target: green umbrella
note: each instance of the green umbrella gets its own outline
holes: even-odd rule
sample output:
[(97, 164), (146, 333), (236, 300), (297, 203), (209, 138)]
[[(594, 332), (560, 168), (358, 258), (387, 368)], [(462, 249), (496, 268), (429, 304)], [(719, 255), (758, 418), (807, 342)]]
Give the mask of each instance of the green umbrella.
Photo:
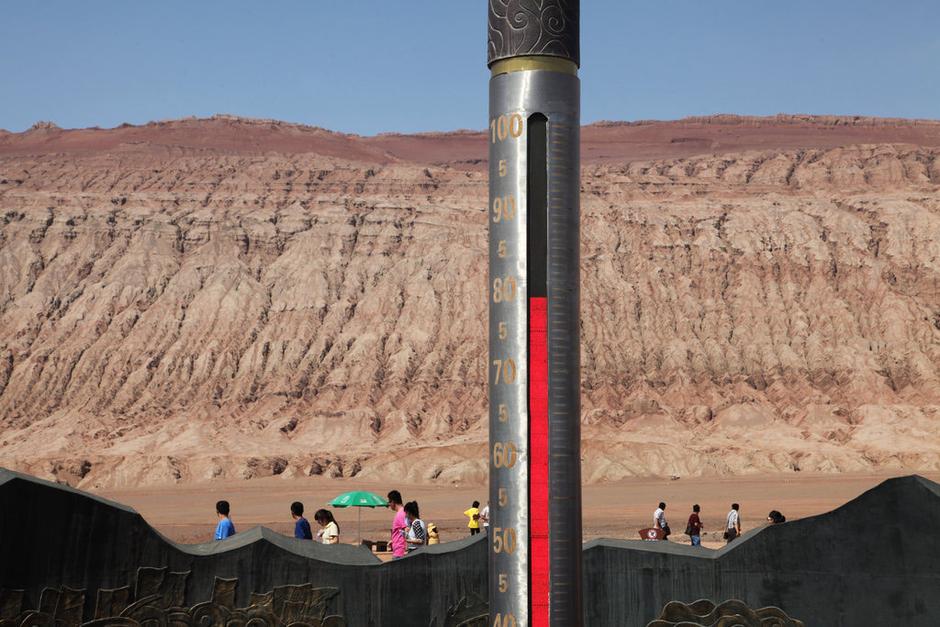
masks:
[(334, 498), (330, 503), (331, 506), (339, 508), (352, 507), (358, 508), (358, 526), (359, 544), (361, 544), (361, 507), (367, 507), (371, 508), (380, 507), (386, 507), (387, 501), (376, 494), (366, 491), (352, 491), (340, 495)]

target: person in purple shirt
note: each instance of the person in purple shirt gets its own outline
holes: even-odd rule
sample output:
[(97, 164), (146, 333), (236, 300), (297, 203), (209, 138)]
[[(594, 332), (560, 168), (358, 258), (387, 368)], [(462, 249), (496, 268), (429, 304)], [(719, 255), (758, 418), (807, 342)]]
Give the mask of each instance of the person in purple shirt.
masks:
[(388, 501), (387, 506), (396, 513), (392, 524), (390, 542), (394, 559), (405, 557), (407, 550), (406, 536), (409, 528), (407, 521), (407, 517), (403, 507), (401, 493), (396, 490), (392, 490), (387, 494)]
[(230, 509), (229, 503), (224, 500), (216, 502), (216, 511), (219, 518), (219, 522), (216, 528), (215, 537), (215, 541), (223, 540), (235, 534), (236, 533), (234, 525), (229, 517)]
[(301, 502), (293, 502), (290, 507), (292, 517), (295, 521), (294, 538), (312, 540), (313, 536), (309, 522), (303, 517), (304, 507)]

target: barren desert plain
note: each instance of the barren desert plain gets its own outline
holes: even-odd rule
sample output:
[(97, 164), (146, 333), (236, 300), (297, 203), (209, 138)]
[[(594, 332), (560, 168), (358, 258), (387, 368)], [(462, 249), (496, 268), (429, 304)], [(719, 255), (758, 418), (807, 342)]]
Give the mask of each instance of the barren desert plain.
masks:
[[(276, 121), (219, 116), (104, 129), (62, 129), (44, 122), (23, 133), (0, 132), (0, 465), (126, 501), (173, 539), (206, 540), (216, 498), (232, 500), (236, 525), (289, 529), (289, 502), (300, 498), (311, 510), (346, 489), (403, 490), (450, 539), (463, 533), (460, 514), (472, 499), (486, 500), (486, 139), (479, 131), (362, 137)], [(677, 535), (693, 502), (702, 504), (706, 529), (715, 531), (733, 499), (741, 502), (745, 528), (754, 527), (775, 507), (791, 518), (826, 512), (893, 474), (940, 474), (940, 121), (782, 115), (768, 118), (717, 116), (668, 122), (598, 123), (582, 129), (582, 437), (585, 537), (634, 537), (662, 498)], [(363, 513), (363, 536), (381, 539), (388, 512)], [(339, 512), (345, 540), (355, 533), (355, 513)]]
[[(887, 478), (891, 475), (783, 475), (779, 474), (681, 480), (641, 477), (583, 486), (583, 541), (599, 538), (639, 539), (638, 530), (651, 526), (653, 512), (660, 500), (667, 502), (666, 515), (674, 534), (669, 540), (688, 543), (690, 539), (682, 534), (693, 503), (701, 504), (704, 547), (719, 548), (727, 543), (721, 538), (725, 516), (734, 500), (740, 503), (743, 532), (768, 524), (765, 516), (773, 509), (783, 512), (789, 521), (831, 511)], [(193, 543), (211, 541), (215, 526), (214, 503), (220, 499), (230, 499), (233, 519), (239, 531), (261, 525), (291, 536), (294, 524), (289, 514), (290, 503), (299, 499), (311, 513), (344, 491), (363, 488), (384, 496), (391, 489), (399, 489), (405, 499), (418, 501), (424, 521), (438, 525), (442, 542), (463, 538), (469, 533), (463, 512), (475, 500), (487, 502), (487, 485), (438, 486), (425, 484), (410, 485), (393, 482), (367, 482), (345, 479), (335, 480), (319, 478), (284, 481), (269, 478), (250, 481), (220, 482), (160, 488), (105, 490), (101, 495), (134, 507), (159, 531), (176, 542)], [(392, 514), (387, 509), (361, 509), (362, 539), (388, 540)], [(356, 543), (360, 511), (330, 508), (341, 528), (341, 542)], [(925, 474), (934, 481), (940, 480), (940, 473)]]

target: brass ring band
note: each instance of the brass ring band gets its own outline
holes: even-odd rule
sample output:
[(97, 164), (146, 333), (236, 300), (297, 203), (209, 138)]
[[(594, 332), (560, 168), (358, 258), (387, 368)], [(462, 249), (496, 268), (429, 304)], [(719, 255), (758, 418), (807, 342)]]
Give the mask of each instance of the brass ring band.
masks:
[(514, 72), (530, 70), (538, 70), (558, 72), (577, 76), (578, 66), (571, 60), (558, 57), (546, 56), (521, 56), (501, 60), (494, 63), (491, 67), (491, 76)]

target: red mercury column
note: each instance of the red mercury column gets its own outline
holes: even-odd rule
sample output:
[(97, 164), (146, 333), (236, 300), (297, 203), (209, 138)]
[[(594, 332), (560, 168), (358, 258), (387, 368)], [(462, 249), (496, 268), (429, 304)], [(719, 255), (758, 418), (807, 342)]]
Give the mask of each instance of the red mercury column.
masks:
[(531, 609), (531, 623), (533, 627), (549, 627), (550, 560), (549, 533), (549, 495), (548, 474), (549, 470), (548, 429), (548, 356), (547, 333), (547, 299), (543, 297), (529, 297), (529, 423), (530, 541)]

